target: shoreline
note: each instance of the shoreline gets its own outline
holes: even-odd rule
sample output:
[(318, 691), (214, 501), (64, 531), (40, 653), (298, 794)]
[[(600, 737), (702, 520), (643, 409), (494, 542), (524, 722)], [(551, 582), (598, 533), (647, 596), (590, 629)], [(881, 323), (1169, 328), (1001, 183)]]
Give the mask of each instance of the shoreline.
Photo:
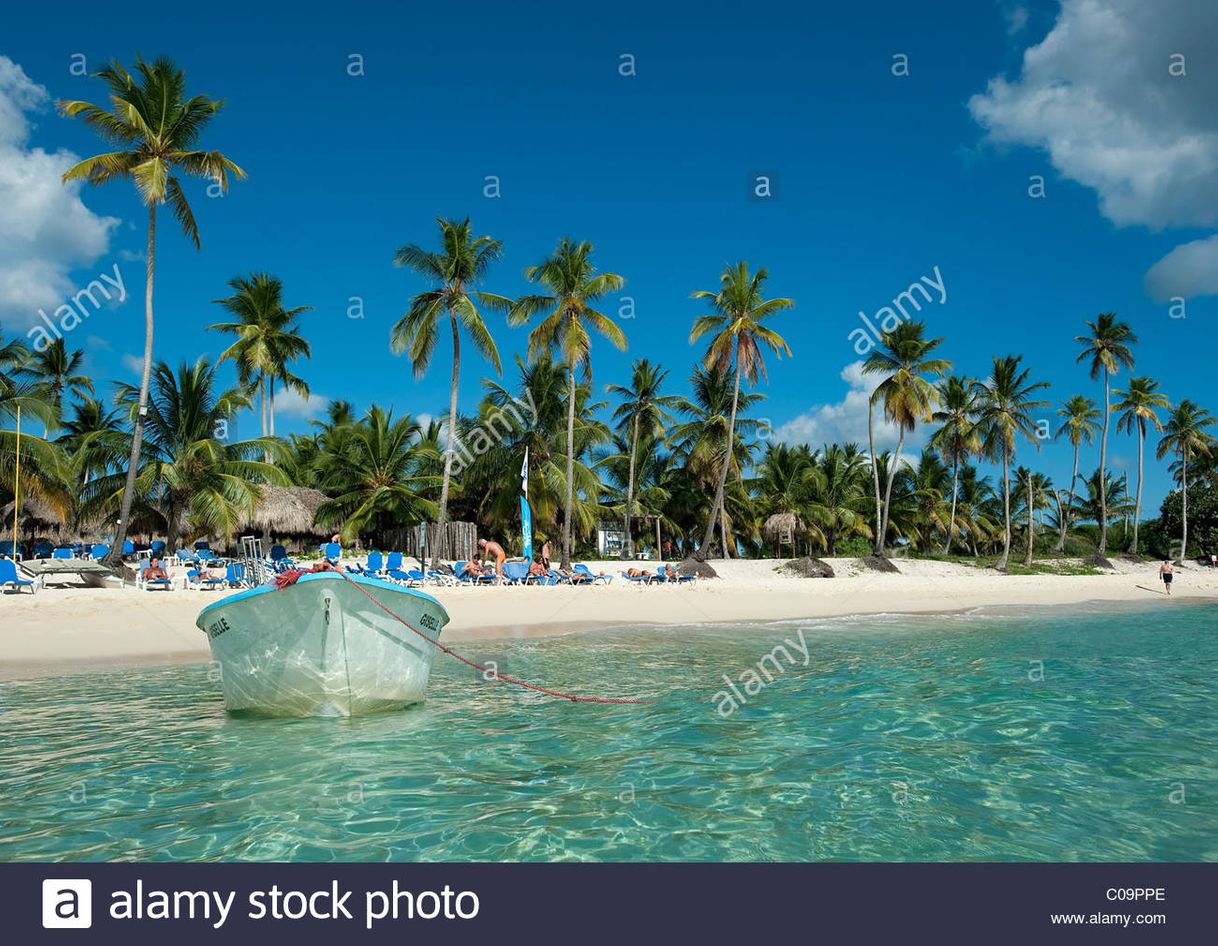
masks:
[[(852, 559), (831, 559), (838, 576), (831, 579), (792, 578), (776, 573), (777, 560), (763, 559), (712, 563), (722, 577), (689, 586), (628, 586), (619, 576), (607, 587), (468, 587), (428, 589), (447, 609), (451, 618), (443, 637), (444, 642), (532, 639), (623, 628), (765, 623), (889, 614), (929, 615), (997, 608), (1016, 613), (1022, 608), (1166, 601), (1162, 590), (1155, 590), (1153, 563), (1122, 563), (1115, 572), (1098, 575), (1006, 575), (969, 566), (930, 560), (902, 560), (900, 575), (861, 571)], [(0, 594), (0, 680), (141, 667), (209, 662), (207, 639), (193, 624), (198, 613), (221, 593), (197, 591), (148, 592), (127, 588), (48, 587), (33, 595)], [(1186, 600), (1218, 600), (1218, 571), (1194, 566), (1178, 569), (1174, 597)], [(621, 562), (589, 563), (593, 570), (617, 574)]]

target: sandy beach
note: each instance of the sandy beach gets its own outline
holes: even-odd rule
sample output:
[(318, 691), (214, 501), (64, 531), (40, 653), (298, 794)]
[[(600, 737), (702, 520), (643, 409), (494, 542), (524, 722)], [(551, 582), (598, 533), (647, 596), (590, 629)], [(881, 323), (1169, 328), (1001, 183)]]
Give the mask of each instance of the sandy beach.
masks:
[[(452, 619), (443, 636), (449, 642), (558, 635), (625, 625), (691, 625), (727, 622), (747, 623), (879, 613), (924, 613), (990, 607), (1078, 604), (1091, 601), (1138, 602), (1164, 598), (1155, 563), (1118, 562), (1116, 572), (1100, 575), (1007, 575), (953, 563), (913, 560), (900, 562), (901, 575), (862, 571), (852, 559), (829, 559), (838, 576), (832, 579), (793, 578), (776, 572), (777, 560), (714, 562), (721, 578), (698, 582), (696, 586), (636, 586), (617, 576), (611, 584), (586, 587), (468, 587), (427, 589), (445, 605)], [(147, 592), (130, 588), (82, 588), (67, 581), (49, 584), (36, 594), (0, 594), (4, 631), (0, 636), (0, 676), (11, 678), (115, 666), (204, 661), (210, 658), (206, 640), (194, 624), (198, 611), (223, 593), (210, 591)], [(1175, 598), (1218, 597), (1218, 570), (1195, 567), (1177, 568)], [(589, 562), (592, 571), (619, 574), (621, 562)]]

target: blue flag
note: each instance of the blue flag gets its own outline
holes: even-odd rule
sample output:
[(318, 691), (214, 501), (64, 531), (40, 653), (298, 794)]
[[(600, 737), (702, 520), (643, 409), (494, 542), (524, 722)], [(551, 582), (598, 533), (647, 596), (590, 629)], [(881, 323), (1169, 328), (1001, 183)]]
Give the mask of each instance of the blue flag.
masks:
[(520, 499), (521, 507), (523, 556), (527, 561), (531, 561), (533, 556), (533, 543), (531, 519), (531, 512), (527, 496), (528, 486), (528, 449), (526, 445), (524, 461), (521, 468), (522, 484), (522, 490)]

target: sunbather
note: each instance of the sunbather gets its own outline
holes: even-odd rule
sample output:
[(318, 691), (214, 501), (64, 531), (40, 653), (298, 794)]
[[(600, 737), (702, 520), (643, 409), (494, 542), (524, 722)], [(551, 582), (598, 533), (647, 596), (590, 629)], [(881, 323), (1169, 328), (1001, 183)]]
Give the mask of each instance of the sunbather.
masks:
[(144, 573), (144, 577), (145, 581), (164, 581), (169, 579), (169, 575), (161, 563), (160, 559), (153, 558), (150, 562)]
[(536, 559), (529, 565), (529, 575), (535, 577), (543, 577), (548, 574), (548, 568), (544, 565), (540, 559)]
[(642, 569), (631, 567), (626, 570), (623, 574), (632, 578), (638, 578), (651, 577), (653, 573)]

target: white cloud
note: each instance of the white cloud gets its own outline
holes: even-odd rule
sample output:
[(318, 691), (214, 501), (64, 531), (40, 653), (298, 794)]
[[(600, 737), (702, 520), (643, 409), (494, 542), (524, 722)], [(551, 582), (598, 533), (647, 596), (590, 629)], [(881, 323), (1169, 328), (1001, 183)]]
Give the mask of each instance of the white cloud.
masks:
[[(864, 375), (862, 360), (847, 364), (839, 376), (847, 383), (849, 389), (841, 401), (814, 406), (778, 427), (774, 437), (781, 442), (807, 444), (816, 449), (827, 443), (856, 443), (866, 449), (868, 442), (868, 400), (882, 378), (878, 375)], [(877, 451), (895, 449), (900, 431), (894, 425), (882, 418), (882, 410), (876, 407), (875, 442)], [(923, 437), (923, 433), (916, 429), (913, 436), (907, 435), (903, 455), (919, 450)]]
[(320, 416), (329, 404), (330, 398), (312, 393), (306, 397), (288, 389), (276, 391), (274, 402), (274, 409), (276, 418), (297, 418), (305, 420), (310, 420)]
[[(970, 111), (995, 143), (1044, 148), (1057, 172), (1096, 191), (1102, 213), (1116, 225), (1142, 225), (1155, 229), (1179, 226), (1212, 226), (1218, 223), (1218, 75), (1200, 55), (1202, 39), (1218, 35), (1218, 4), (1210, 0), (1063, 0), (1059, 17), (1047, 37), (1024, 52), (1021, 75), (1012, 80), (999, 76), (969, 102)], [(1179, 260), (1157, 274), (1152, 292), (1185, 295), (1165, 290), (1164, 281), (1175, 275)]]
[(1014, 36), (1020, 32), (1026, 27), (1029, 17), (1029, 9), (1025, 6), (1017, 4), (1003, 7), (1002, 11), (1008, 35)]
[(142, 355), (128, 353), (123, 355), (120, 360), (125, 369), (136, 376), (137, 381), (142, 377), (143, 363), (143, 359)]
[(1156, 300), (1161, 302), (1175, 296), (1186, 298), (1202, 295), (1218, 294), (1218, 235), (1179, 245), (1155, 264), (1146, 274), (1145, 283), (1147, 290)]
[(48, 111), (51, 99), (45, 88), (31, 81), (16, 62), (0, 55), (0, 320), (7, 326), (26, 327), (35, 323), (39, 307), (50, 311), (76, 290), (70, 275), (73, 269), (89, 266), (109, 250), (110, 234), (120, 221), (93, 214), (80, 200), (81, 184), (61, 185), (61, 174), (79, 159), (63, 149), (53, 153), (28, 146), (30, 131), (29, 113)]

